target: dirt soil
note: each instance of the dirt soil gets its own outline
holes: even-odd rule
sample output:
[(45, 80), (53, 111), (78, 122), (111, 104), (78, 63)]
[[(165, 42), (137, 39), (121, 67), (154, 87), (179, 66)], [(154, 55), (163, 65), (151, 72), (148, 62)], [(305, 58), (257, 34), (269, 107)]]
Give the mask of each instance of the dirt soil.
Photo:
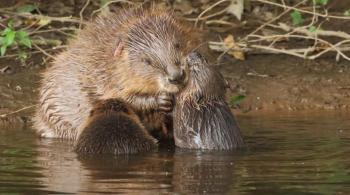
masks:
[(246, 96), (234, 110), (239, 113), (264, 112), (306, 111), (325, 110), (340, 110), (347, 111), (350, 107), (350, 79), (349, 75), (350, 67), (350, 63), (345, 61), (339, 63), (335, 63), (334, 59), (322, 59), (315, 61), (308, 61), (293, 57), (282, 55), (256, 55), (248, 57), (247, 61), (238, 61), (225, 64), (221, 66), (221, 71), (230, 83), (229, 98), (238, 94)]

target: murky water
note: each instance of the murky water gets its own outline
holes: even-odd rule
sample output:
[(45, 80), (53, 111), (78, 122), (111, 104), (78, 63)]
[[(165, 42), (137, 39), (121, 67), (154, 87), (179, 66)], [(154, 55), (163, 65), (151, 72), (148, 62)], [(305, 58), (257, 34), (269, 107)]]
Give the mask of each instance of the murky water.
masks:
[(215, 152), (183, 151), (175, 149), (164, 149), (160, 151), (141, 155), (121, 156), (102, 156), (87, 158), (78, 158), (72, 150), (72, 144), (64, 141), (39, 139), (28, 129), (0, 129), (0, 194), (5, 193), (45, 194), (50, 193), (69, 193), (92, 194), (107, 193), (156, 194), (250, 194), (289, 194), (293, 195), (302, 194), (350, 194), (350, 119), (345, 115), (328, 115), (308, 117), (305, 116), (243, 117), (238, 119), (243, 130), (248, 147), (244, 150), (233, 152)]

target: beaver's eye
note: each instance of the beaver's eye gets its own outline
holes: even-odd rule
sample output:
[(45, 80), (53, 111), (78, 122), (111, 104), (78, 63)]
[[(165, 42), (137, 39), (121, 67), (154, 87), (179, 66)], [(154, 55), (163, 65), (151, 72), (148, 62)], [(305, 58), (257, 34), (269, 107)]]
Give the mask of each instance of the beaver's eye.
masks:
[(175, 49), (180, 49), (181, 46), (180, 43), (175, 43), (174, 45)]
[(148, 58), (144, 58), (143, 61), (146, 65), (151, 65), (152, 63), (150, 59)]

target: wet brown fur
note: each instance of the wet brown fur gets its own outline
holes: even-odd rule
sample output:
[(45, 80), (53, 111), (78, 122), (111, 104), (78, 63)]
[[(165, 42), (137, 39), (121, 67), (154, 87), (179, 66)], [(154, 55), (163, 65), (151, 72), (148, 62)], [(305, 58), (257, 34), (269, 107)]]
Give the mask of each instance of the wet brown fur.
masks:
[(181, 148), (225, 150), (243, 147), (243, 139), (239, 128), (229, 107), (225, 101), (226, 85), (224, 78), (214, 67), (209, 65), (205, 59), (198, 52), (194, 52), (189, 55), (187, 59), (190, 71), (189, 82), (182, 92), (176, 97), (176, 103), (174, 111), (174, 131), (175, 145)]
[[(129, 9), (116, 14), (112, 13), (99, 17), (93, 22), (87, 25), (85, 29), (79, 32), (77, 38), (70, 43), (67, 50), (58, 55), (51, 66), (44, 72), (39, 97), (39, 104), (34, 121), (34, 127), (42, 137), (66, 138), (75, 140), (82, 131), (84, 123), (96, 101), (106, 99), (117, 98), (129, 104), (136, 113), (141, 114), (153, 113), (157, 111), (159, 93), (177, 93), (182, 86), (172, 85), (166, 82), (168, 71), (170, 65), (176, 68), (174, 64), (179, 63), (183, 64), (185, 56), (193, 50), (199, 43), (196, 31), (176, 17), (171, 10), (166, 10), (152, 6), (148, 8)], [(146, 65), (142, 60), (150, 57), (153, 61), (151, 65)], [(158, 121), (151, 121), (148, 123), (163, 124)], [(158, 120), (163, 120), (163, 117), (154, 117)], [(179, 43), (181, 47), (175, 47), (175, 43)]]
[(117, 99), (109, 99), (97, 103), (91, 112), (85, 126), (76, 143), (75, 150), (78, 154), (127, 154), (148, 151), (156, 147), (156, 140), (151, 136), (149, 134), (141, 123), (135, 112), (125, 103)]

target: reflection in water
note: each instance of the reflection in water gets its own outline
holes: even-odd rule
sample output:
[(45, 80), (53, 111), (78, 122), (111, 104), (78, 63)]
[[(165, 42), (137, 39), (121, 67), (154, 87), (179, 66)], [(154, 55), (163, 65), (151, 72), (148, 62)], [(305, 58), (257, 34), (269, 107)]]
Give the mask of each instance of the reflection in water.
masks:
[(65, 192), (65, 193), (78, 192), (81, 188), (82, 182), (85, 182), (85, 178), (88, 173), (88, 170), (82, 169), (79, 161), (77, 160), (76, 155), (72, 150), (73, 143), (61, 140), (39, 139), (37, 142), (37, 157), (38, 165), (44, 169), (40, 172), (45, 176), (40, 178), (41, 183), (45, 184), (44, 190), (53, 191), (62, 193)]
[(176, 152), (174, 156), (174, 168), (173, 175), (174, 173), (173, 183), (175, 192), (179, 192), (182, 194), (201, 194), (205, 193), (214, 194), (222, 194), (229, 191), (231, 186), (237, 178), (236, 179), (234, 175), (235, 167), (235, 161), (238, 157), (236, 153), (230, 152)]
[(248, 145), (246, 150), (227, 152), (211, 152), (182, 150), (169, 148), (158, 152), (152, 152), (140, 155), (118, 156), (95, 156), (89, 157), (77, 156), (72, 150), (72, 143), (65, 141), (41, 139), (36, 138), (32, 131), (27, 129), (0, 129), (0, 193), (24, 193), (28, 194), (65, 193), (87, 193), (91, 194), (104, 193), (155, 194), (171, 193), (184, 194), (307, 194), (348, 194), (350, 190), (350, 159), (348, 155), (350, 142), (350, 121), (344, 116), (316, 116), (312, 118), (287, 116), (268, 118), (259, 117), (238, 118)]

